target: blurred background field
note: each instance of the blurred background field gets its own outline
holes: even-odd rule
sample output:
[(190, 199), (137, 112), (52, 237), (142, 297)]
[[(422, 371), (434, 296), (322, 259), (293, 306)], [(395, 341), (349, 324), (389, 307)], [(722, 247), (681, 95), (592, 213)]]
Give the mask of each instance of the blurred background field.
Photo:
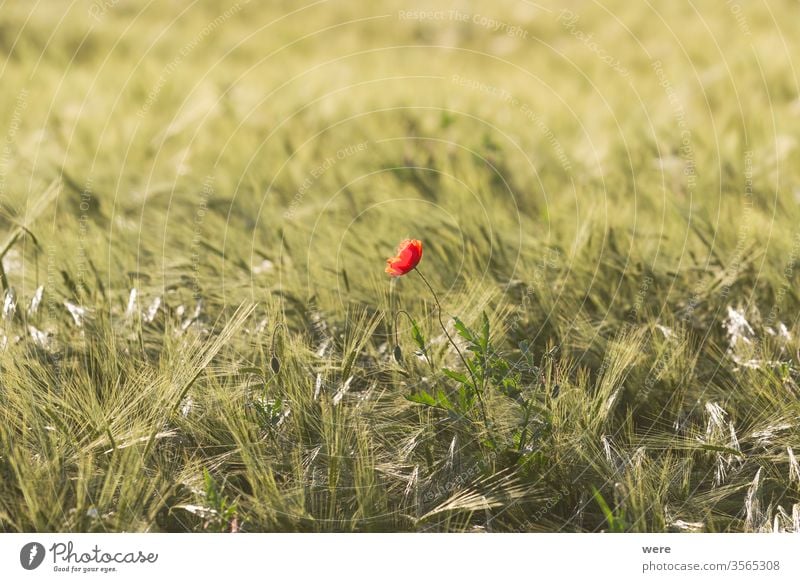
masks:
[[(800, 233), (800, 93), (795, 2), (744, 3), (502, 2), (138, 2), (123, 0), (24, 2), (0, 3), (0, 220), (4, 299), (0, 359), (0, 531), (800, 531), (798, 296)], [(407, 397), (457, 391), (459, 381), (441, 370), (466, 371), (438, 326), (435, 303), (416, 274), (390, 281), (383, 263), (406, 236), (424, 241), (421, 269), (438, 291), (453, 335), (453, 315), (476, 331), (488, 315), (492, 360), (503, 372), (486, 383), (487, 424), (474, 403), (460, 410)], [(418, 346), (402, 309), (417, 322), (425, 350)]]

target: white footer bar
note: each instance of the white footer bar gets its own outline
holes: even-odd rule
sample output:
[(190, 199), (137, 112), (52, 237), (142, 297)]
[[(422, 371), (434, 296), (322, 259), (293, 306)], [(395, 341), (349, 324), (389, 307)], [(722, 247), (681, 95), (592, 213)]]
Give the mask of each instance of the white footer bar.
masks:
[(502, 581), (579, 579), (624, 581), (629, 580), (800, 580), (800, 536), (787, 534), (193, 534), (1, 534), (0, 539), (0, 580), (101, 580), (116, 581), (218, 579), (235, 575), (257, 575), (259, 580), (292, 580), (360, 582), (481, 580)]

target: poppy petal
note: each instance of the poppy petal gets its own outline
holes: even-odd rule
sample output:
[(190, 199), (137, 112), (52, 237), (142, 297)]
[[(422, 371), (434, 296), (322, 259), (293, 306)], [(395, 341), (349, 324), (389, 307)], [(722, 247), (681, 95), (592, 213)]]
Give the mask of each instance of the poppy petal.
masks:
[(387, 265), (385, 272), (390, 275), (395, 277), (405, 275), (416, 267), (420, 260), (422, 255), (422, 243), (418, 240), (412, 239), (408, 239), (401, 242), (397, 247), (396, 256), (387, 260)]

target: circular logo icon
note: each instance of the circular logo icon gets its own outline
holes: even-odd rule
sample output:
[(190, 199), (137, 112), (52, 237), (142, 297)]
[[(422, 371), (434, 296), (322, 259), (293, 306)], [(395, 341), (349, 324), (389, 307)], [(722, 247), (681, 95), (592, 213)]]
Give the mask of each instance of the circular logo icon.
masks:
[(43, 545), (37, 542), (30, 542), (23, 546), (20, 552), (20, 562), (23, 568), (27, 570), (33, 570), (40, 566), (45, 557), (45, 549)]

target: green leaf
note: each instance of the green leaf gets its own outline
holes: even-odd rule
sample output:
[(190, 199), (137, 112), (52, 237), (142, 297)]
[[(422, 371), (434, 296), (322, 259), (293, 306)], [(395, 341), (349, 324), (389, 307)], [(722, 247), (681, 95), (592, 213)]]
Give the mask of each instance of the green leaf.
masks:
[(206, 498), (211, 506), (215, 508), (219, 506), (219, 495), (215, 480), (213, 478), (207, 468), (203, 468), (203, 474)]
[(465, 374), (452, 370), (445, 368), (443, 370), (444, 374), (452, 379), (453, 379), (462, 384), (470, 384)]
[(490, 326), (488, 317), (484, 311), (482, 314), (482, 331), (481, 333), (480, 344), (484, 351), (488, 350), (489, 341), (490, 335)]
[(592, 485), (593, 496), (601, 510), (609, 526), (609, 531), (614, 532), (624, 532), (626, 528), (624, 516), (616, 516), (605, 500), (600, 492)]
[(502, 387), (505, 393), (510, 397), (515, 398), (520, 395), (520, 391), (518, 387), (517, 380), (513, 377), (506, 377), (502, 379)]
[(452, 410), (453, 406), (445, 392), (441, 389), (438, 389), (436, 396), (436, 400), (440, 407), (448, 410)]
[(431, 395), (427, 392), (423, 390), (417, 393), (408, 395), (407, 394), (405, 398), (410, 401), (416, 403), (434, 407), (437, 406), (437, 400)]
[(416, 344), (421, 351), (425, 353), (426, 344), (425, 339), (420, 330), (416, 321), (412, 319), (412, 336)]
[(443, 390), (439, 389), (436, 393), (435, 397), (424, 390), (417, 393), (406, 396), (406, 399), (412, 402), (436, 408), (447, 410), (452, 410), (453, 406), (446, 394)]
[(593, 485), (592, 487), (593, 497), (600, 508), (610, 527), (613, 529), (615, 518), (611, 508), (610, 508), (600, 492)]
[(473, 390), (471, 390), (469, 386), (465, 384), (458, 388), (458, 401), (460, 410), (465, 414), (471, 409), (475, 402), (475, 394)]
[(459, 335), (466, 340), (474, 344), (478, 343), (475, 338), (474, 334), (467, 327), (458, 317), (454, 317), (454, 326)]

